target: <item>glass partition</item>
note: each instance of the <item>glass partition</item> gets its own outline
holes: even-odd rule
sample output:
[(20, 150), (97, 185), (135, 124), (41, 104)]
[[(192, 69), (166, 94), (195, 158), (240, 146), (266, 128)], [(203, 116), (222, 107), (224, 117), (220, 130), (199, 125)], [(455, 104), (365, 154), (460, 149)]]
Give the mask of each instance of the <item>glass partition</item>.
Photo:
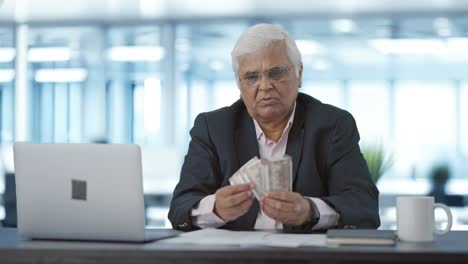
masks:
[(14, 37), (14, 27), (0, 27), (0, 121), (0, 145), (9, 145), (14, 139), (13, 129), (14, 123), (14, 93), (15, 71), (15, 59), (16, 53)]
[[(98, 118), (104, 114), (102, 109), (98, 109), (87, 100), (86, 93), (94, 93), (101, 89), (99, 83), (93, 82), (94, 65), (100, 54), (92, 44), (99, 35), (98, 31), (90, 27), (32, 27), (29, 31), (29, 46), (27, 56), (29, 72), (29, 79), (32, 105), (31, 114), (32, 140), (36, 142), (62, 143), (91, 141), (86, 137), (89, 117)], [(93, 108), (93, 116), (85, 114), (88, 108)]]
[(14, 176), (12, 176), (13, 168), (12, 143), (14, 140), (14, 87), (16, 74), (15, 65), (15, 61), (16, 53), (14, 35), (14, 27), (10, 26), (0, 26), (0, 223), (7, 224), (14, 221), (12, 213), (7, 213), (7, 209), (14, 206), (10, 201), (14, 198), (14, 194), (11, 190), (10, 186), (14, 186), (12, 183)]

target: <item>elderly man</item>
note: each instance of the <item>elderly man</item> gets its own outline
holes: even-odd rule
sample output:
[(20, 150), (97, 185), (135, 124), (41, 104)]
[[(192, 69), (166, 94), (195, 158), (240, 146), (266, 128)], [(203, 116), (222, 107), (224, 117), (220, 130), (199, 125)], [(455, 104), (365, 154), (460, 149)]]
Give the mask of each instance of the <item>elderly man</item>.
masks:
[[(359, 136), (354, 119), (348, 112), (323, 103), (297, 91), (301, 86), (303, 69), (300, 53), (293, 39), (281, 28), (268, 24), (258, 24), (248, 29), (241, 35), (232, 52), (232, 63), (242, 98), (230, 106), (198, 115), (190, 133), (192, 138), (181, 172), (180, 181), (174, 191), (169, 214), (169, 218), (174, 228), (186, 231), (202, 228), (221, 228), (233, 230), (280, 229), (299, 231), (333, 228), (377, 228), (380, 224), (378, 212), (378, 191), (371, 180), (367, 166), (358, 146)], [(269, 159), (281, 157), (286, 154), (291, 155), (293, 162), (293, 192), (282, 191), (270, 192), (262, 196), (259, 203), (252, 195), (253, 184), (229, 185), (229, 178), (244, 164), (255, 156)]]

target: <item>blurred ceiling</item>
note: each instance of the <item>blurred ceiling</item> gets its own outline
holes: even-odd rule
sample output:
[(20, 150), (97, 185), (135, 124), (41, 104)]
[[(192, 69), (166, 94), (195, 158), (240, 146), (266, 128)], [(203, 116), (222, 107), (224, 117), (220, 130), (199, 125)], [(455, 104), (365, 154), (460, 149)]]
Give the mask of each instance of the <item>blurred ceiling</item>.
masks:
[(131, 0), (5, 0), (0, 10), (0, 21), (7, 22), (46, 21), (58, 21), (96, 20), (109, 21), (155, 19), (182, 19), (220, 17), (247, 17), (301, 15), (343, 15), (372, 14), (383, 13), (387, 14), (422, 13), (455, 13), (468, 12), (468, 1), (458, 0), (336, 0), (295, 0), (281, 1), (259, 0)]
[[(0, 22), (40, 22), (29, 31), (30, 46), (66, 46), (86, 57), (101, 59), (103, 54), (93, 54), (99, 34), (106, 32), (109, 45), (155, 45), (164, 44), (164, 33), (153, 19), (177, 20), (175, 50), (181, 69), (190, 69), (196, 74), (210, 78), (214, 75), (221, 79), (232, 80), (230, 51), (238, 37), (250, 24), (267, 21), (280, 24), (298, 40), (306, 41), (305, 45), (319, 45), (319, 51), (303, 52), (303, 62), (309, 78), (338, 79), (352, 76), (356, 78), (394, 78), (409, 75), (423, 77), (440, 76), (458, 78), (465, 76), (468, 59), (468, 50), (465, 46), (468, 37), (468, 0), (431, 0), (289, 0), (285, 1), (247, 0), (49, 0), (5, 0), (0, 10)], [(421, 54), (386, 54), (373, 46), (371, 40), (384, 38), (423, 39), (442, 41), (452, 38), (464, 38), (463, 46), (444, 53), (431, 51)], [(0, 27), (0, 46), (9, 47), (14, 45), (13, 27)], [(114, 22), (107, 31), (106, 22)], [(104, 21), (104, 28), (95, 26)], [(384, 45), (399, 45), (397, 42)], [(427, 72), (430, 63), (431, 74)], [(421, 43), (417, 43), (419, 52)], [(409, 64), (413, 68), (404, 68)]]

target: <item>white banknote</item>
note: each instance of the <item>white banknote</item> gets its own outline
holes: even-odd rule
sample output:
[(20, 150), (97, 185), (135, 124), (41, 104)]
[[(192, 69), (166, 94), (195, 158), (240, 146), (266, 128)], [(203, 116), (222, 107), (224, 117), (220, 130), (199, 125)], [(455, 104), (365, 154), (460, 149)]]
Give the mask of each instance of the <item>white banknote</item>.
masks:
[(241, 167), (229, 180), (231, 185), (236, 185), (248, 183), (254, 183), (255, 187), (253, 190), (254, 195), (258, 200), (265, 192), (285, 190), (286, 191), (292, 191), (292, 161), (291, 157), (286, 155), (285, 157), (270, 160), (266, 159), (259, 159), (255, 157), (250, 160)]

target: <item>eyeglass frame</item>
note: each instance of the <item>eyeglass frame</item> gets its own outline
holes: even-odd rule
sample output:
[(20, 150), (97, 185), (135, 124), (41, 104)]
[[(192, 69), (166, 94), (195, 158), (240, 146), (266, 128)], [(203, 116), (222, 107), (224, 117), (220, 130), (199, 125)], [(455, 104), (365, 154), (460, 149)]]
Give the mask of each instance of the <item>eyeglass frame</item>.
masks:
[[(266, 70), (262, 72), (252, 72), (243, 76), (244, 77), (239, 77), (239, 79), (240, 83), (244, 83), (247, 87), (252, 87), (259, 83), (259, 82), (263, 77), (265, 74), (269, 81), (273, 83), (281, 81), (289, 72), (295, 65), (291, 65), (287, 67), (274, 67), (270, 69)], [(276, 80), (270, 77), (269, 73), (270, 73), (275, 70), (281, 70), (282, 75), (280, 79)], [(256, 75), (258, 78), (255, 82), (251, 84), (245, 83), (246, 81), (246, 76), (250, 76), (248, 75)]]

